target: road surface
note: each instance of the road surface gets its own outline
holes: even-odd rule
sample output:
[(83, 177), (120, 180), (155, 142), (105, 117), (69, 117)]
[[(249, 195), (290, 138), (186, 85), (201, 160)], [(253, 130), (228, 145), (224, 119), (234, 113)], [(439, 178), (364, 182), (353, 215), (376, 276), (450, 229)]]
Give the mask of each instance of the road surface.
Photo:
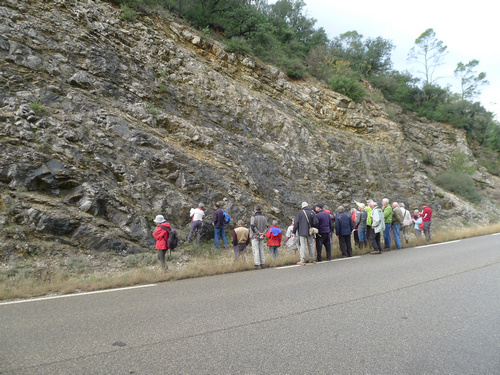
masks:
[(304, 266), (260, 270), (95, 293), (24, 301), (0, 303), (0, 373), (27, 374), (429, 374), (500, 374), (500, 235), (491, 235), (459, 241)]

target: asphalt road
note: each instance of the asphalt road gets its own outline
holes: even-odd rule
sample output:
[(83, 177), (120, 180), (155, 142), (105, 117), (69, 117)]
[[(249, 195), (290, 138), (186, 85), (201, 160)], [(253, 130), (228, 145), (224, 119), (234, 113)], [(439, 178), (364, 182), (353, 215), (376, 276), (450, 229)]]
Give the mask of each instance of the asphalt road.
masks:
[(29, 374), (500, 374), (500, 236), (492, 235), (420, 248), (410, 248), (386, 253), (312, 265), (255, 271), (165, 283), (146, 287), (23, 302), (0, 304), (0, 373)]

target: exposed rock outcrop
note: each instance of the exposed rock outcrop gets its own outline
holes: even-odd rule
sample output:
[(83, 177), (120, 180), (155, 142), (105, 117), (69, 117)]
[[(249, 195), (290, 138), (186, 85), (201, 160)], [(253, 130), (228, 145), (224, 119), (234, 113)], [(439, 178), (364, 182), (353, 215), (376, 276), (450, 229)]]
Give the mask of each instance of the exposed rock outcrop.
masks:
[[(265, 213), (283, 222), (293, 216), (302, 201), (321, 202), (334, 206), (368, 198), (404, 201), (410, 208), (426, 200), (434, 209), (438, 218), (462, 216), (463, 220), (485, 221), (499, 215), (499, 210), (487, 201), (480, 210), (435, 187), (429, 179), (447, 168), (451, 153), (458, 148), (474, 160), (463, 131), (442, 124), (407, 118), (404, 123), (392, 121), (380, 105), (368, 102), (358, 104), (318, 83), (306, 81), (292, 82), (280, 70), (252, 58), (227, 52), (221, 43), (207, 38), (167, 17), (150, 14), (134, 24), (120, 18), (120, 10), (106, 2), (92, 0), (77, 2), (68, 0), (23, 2), (6, 0), (0, 6), (0, 232), (0, 258), (16, 253), (91, 250), (130, 253), (147, 250), (153, 247), (151, 218), (160, 212), (181, 230), (189, 223), (188, 210), (200, 200), (208, 205), (221, 200), (234, 219), (248, 218), (255, 203), (263, 204)], [(498, 179), (481, 170), (474, 177), (484, 189), (499, 190)], [(432, 156), (433, 166), (422, 165), (422, 155)]]

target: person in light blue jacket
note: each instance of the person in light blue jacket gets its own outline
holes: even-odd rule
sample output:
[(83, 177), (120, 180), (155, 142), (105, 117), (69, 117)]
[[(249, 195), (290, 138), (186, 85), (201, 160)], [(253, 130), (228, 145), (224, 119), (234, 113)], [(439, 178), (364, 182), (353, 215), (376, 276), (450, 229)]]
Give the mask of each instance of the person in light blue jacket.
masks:
[(414, 213), (412, 220), (414, 224), (415, 234), (417, 238), (420, 238), (422, 234), (422, 230), (419, 227), (420, 224), (422, 224), (423, 220), (418, 210), (415, 210)]

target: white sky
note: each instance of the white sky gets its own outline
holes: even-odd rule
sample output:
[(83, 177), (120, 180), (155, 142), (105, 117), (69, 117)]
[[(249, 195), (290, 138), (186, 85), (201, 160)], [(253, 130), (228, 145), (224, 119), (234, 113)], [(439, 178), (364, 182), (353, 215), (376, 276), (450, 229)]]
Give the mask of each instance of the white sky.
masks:
[(329, 0), (305, 0), (307, 16), (317, 20), (315, 28), (323, 27), (330, 39), (348, 31), (355, 30), (366, 38), (381, 37), (391, 41), (396, 47), (392, 54), (393, 68), (400, 71), (408, 70), (416, 77), (420, 77), (417, 65), (407, 62), (408, 51), (414, 46), (414, 41), (428, 28), (434, 29), (436, 38), (448, 46), (448, 54), (438, 76), (443, 78), (435, 82), (442, 87), (451, 84), (453, 92), (459, 92), (458, 80), (453, 74), (458, 62), (468, 63), (471, 59), (477, 59), (480, 63), (476, 68), (477, 72), (485, 72), (489, 84), (480, 88), (482, 95), (477, 99), (489, 110), (497, 114), (496, 120), (500, 120), (500, 19), (496, 2), (489, 0), (477, 0), (470, 2), (452, 2), (441, 0), (422, 0), (418, 2), (408, 3), (392, 0), (376, 1), (358, 0), (353, 2)]

